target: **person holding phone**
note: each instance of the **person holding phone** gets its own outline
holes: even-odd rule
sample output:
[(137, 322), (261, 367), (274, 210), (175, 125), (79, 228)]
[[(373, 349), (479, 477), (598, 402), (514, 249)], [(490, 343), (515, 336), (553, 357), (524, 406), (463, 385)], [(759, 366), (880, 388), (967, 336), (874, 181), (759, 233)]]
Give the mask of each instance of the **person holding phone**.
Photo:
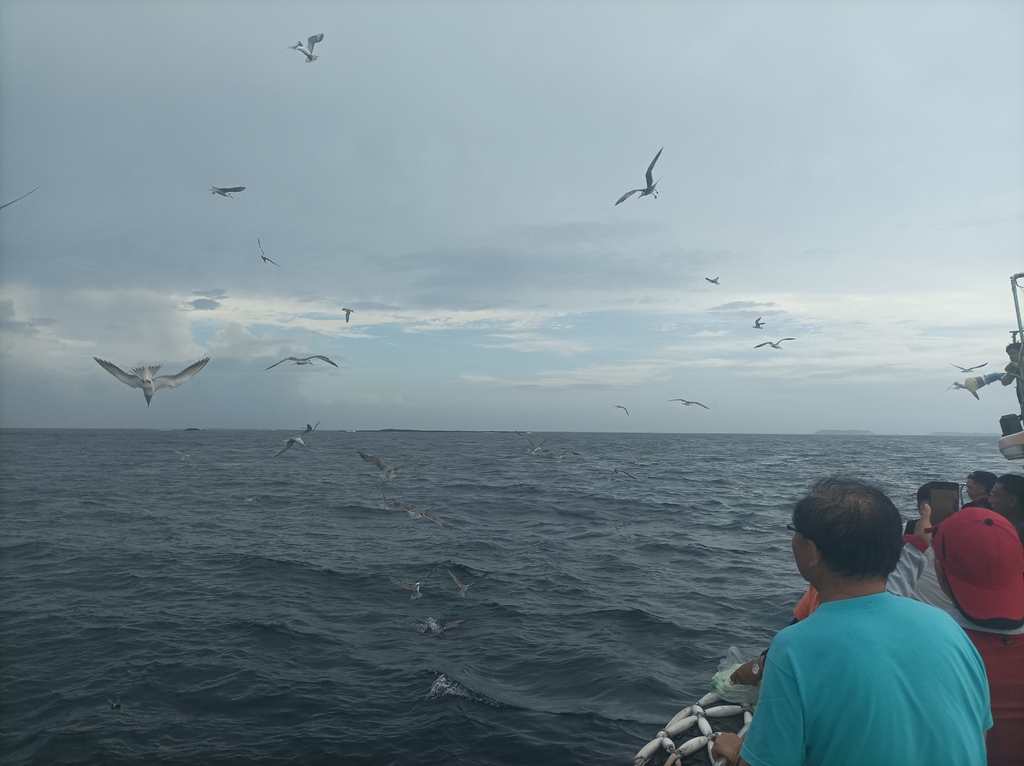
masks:
[(931, 766), (985, 766), (986, 760), (984, 734), (992, 725), (988, 683), (982, 658), (958, 624), (940, 609), (885, 593), (885, 580), (900, 558), (902, 524), (898, 510), (881, 490), (861, 482), (833, 477), (818, 482), (794, 508), (791, 525), (793, 558), (799, 572), (817, 591), (821, 605), (806, 619), (779, 631), (767, 656), (757, 708), (744, 739), (724, 732), (714, 742), (712, 758), (724, 757), (729, 764), (760, 766), (801, 766), (808, 763), (841, 766), (924, 764)]

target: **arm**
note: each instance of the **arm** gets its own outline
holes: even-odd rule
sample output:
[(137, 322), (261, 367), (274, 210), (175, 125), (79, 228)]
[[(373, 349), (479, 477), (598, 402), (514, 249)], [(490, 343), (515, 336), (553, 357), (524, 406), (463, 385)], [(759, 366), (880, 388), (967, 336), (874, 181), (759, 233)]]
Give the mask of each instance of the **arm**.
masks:
[(744, 739), (733, 733), (721, 733), (716, 740), (712, 748), (711, 754), (713, 759), (724, 758), (729, 765), (733, 766), (749, 766), (748, 762), (740, 756), (740, 753)]
[(923, 572), (926, 560), (925, 553), (930, 543), (931, 533), (925, 531), (931, 527), (931, 509), (929, 504), (923, 503), (921, 509), (921, 516), (915, 526), (915, 535), (904, 535), (904, 544), (897, 566), (887, 579), (886, 591), (894, 595), (913, 598), (919, 579)]

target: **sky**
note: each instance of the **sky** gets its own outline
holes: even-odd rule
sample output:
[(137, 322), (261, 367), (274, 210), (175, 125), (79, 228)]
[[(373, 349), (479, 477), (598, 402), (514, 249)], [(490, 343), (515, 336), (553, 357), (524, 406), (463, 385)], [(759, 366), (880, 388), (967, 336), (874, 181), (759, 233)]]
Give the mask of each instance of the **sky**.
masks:
[[(946, 390), (967, 377), (951, 364), (1001, 371), (1016, 318), (1009, 277), (1024, 270), (1024, 2), (540, 1), (195, 2), (0, 0), (0, 205), (41, 187), (0, 212), (0, 426), (70, 428), (237, 428), (414, 429), (635, 432), (804, 433), (830, 428), (918, 435), (946, 431), (998, 434), (998, 417), (1016, 409), (1012, 389)], [(125, 369), (158, 363), (171, 374), (208, 355), (208, 366), (180, 388), (158, 391), (151, 404), (92, 361), (97, 356)], [(654, 172), (658, 194), (614, 202), (643, 184), (647, 166), (662, 147)], [(338, 364), (266, 368), (287, 356), (327, 355)], [(287, 47), (321, 32), (314, 63)], [(210, 186), (246, 186), (231, 199), (210, 193)], [(780, 350), (754, 345), (787, 337)]]

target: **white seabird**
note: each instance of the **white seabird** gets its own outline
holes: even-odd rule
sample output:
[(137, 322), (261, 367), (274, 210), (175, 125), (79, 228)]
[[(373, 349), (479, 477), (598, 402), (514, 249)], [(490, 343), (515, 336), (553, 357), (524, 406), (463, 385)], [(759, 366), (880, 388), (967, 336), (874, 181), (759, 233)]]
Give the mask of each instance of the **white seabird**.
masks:
[(318, 421), (315, 427), (307, 423), (305, 431), (286, 440), (285, 447), (276, 454), (275, 457), (279, 456), (296, 444), (309, 448), (302, 439), (303, 435), (313, 432), (321, 421)]
[(523, 437), (528, 443), (528, 454), (536, 454), (542, 450), (542, 446), (547, 440), (542, 441), (540, 445), (535, 444), (530, 438), (523, 433), (516, 430), (516, 433)]
[(720, 286), (720, 285), (719, 281), (720, 277), (710, 278), (705, 277), (705, 280), (710, 283), (716, 285)]
[(386, 463), (378, 457), (361, 451), (357, 452), (364, 461), (371, 463), (377, 467), (382, 473), (384, 481), (390, 481), (398, 471), (407, 468), (415, 468), (424, 466), (420, 463), (410, 464), (404, 464), (393, 466)]
[(417, 599), (422, 597), (422, 594), (420, 590), (421, 580), (411, 584), (402, 581), (387, 575), (387, 579), (393, 584), (397, 586), (410, 591), (411, 593), (410, 599)]
[(758, 344), (753, 348), (759, 348), (765, 346), (770, 346), (773, 348), (781, 350), (780, 344), (785, 341), (795, 340), (795, 338), (783, 338), (775, 342), (771, 342), (769, 341)]
[(321, 42), (324, 38), (324, 34), (320, 33), (309, 37), (305, 46), (302, 44), (301, 40), (293, 46), (288, 46), (288, 49), (298, 50), (306, 56), (306, 63), (311, 63), (319, 58), (312, 53), (315, 44)]
[(342, 310), (345, 314), (345, 319), (346, 323), (349, 323), (351, 313), (355, 313), (353, 309), (347, 308), (343, 308)]
[(192, 466), (195, 471), (198, 472), (198, 469), (193, 459), (187, 452), (175, 450), (176, 453), (180, 455), (181, 462), (185, 462)]
[(486, 574), (471, 583), (462, 583), (459, 579), (450, 569), (446, 569), (446, 570), (459, 589), (458, 597), (465, 597), (467, 589), (481, 580)]
[(692, 401), (679, 398), (667, 400), (670, 402), (675, 401), (681, 402), (685, 406), (697, 405), (706, 409), (711, 409), (699, 401)]
[(268, 262), (276, 266), (281, 267), (276, 262), (266, 256), (264, 252), (259, 238), (258, 239), (258, 245), (261, 251), (261, 257), (264, 263)]
[(621, 405), (617, 405), (613, 405), (614, 408), (618, 408), (623, 410), (626, 414), (629, 417), (629, 413), (627, 408)]
[(333, 366), (338, 367), (338, 365), (326, 356), (322, 355), (313, 355), (308, 357), (302, 358), (291, 356), (269, 366), (266, 370), (268, 370), (278, 365), (287, 361), (292, 361), (297, 365), (313, 365), (312, 359), (320, 359), (327, 362)]
[(646, 172), (646, 187), (642, 189), (635, 189), (628, 192), (621, 196), (614, 205), (617, 205), (624, 201), (634, 194), (639, 192), (641, 197), (651, 195), (657, 198), (656, 186), (658, 182), (654, 182), (652, 174), (654, 166), (663, 150), (663, 146), (655, 156), (648, 168)]
[(762, 329), (765, 323), (763, 322), (761, 317), (758, 317), (755, 321), (755, 322), (753, 326), (755, 329)]
[(445, 528), (452, 528), (453, 524), (442, 518), (434, 514), (427, 512), (423, 509), (417, 506), (397, 500), (393, 498), (387, 498), (390, 503), (406, 511), (412, 519), (418, 520), (426, 518)]
[(211, 358), (207, 357), (187, 367), (176, 375), (164, 376), (156, 376), (162, 365), (138, 367), (127, 373), (108, 361), (93, 357), (98, 364), (120, 381), (131, 387), (142, 388), (148, 407), (156, 391), (165, 388), (173, 388), (181, 385), (189, 380), (196, 374), (209, 362)]
[(987, 362), (982, 364), (971, 367), (965, 368), (955, 364), (951, 363), (950, 364), (959, 370), (964, 373), (969, 373), (973, 371), (981, 368), (987, 365)]
[(219, 194), (224, 197), (233, 198), (231, 193), (244, 191), (246, 187), (242, 186), (238, 187), (217, 187), (213, 186), (211, 189), (211, 194)]

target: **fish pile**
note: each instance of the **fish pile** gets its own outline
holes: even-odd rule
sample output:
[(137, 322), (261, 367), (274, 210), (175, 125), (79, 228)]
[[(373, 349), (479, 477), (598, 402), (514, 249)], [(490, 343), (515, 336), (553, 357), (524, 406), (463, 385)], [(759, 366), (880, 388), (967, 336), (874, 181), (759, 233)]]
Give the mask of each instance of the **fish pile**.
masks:
[(650, 742), (640, 749), (634, 758), (634, 766), (690, 766), (712, 764), (711, 750), (715, 740), (721, 732), (727, 731), (735, 733), (748, 725), (752, 717), (754, 706), (724, 703), (717, 692), (710, 692), (693, 705), (680, 710)]

